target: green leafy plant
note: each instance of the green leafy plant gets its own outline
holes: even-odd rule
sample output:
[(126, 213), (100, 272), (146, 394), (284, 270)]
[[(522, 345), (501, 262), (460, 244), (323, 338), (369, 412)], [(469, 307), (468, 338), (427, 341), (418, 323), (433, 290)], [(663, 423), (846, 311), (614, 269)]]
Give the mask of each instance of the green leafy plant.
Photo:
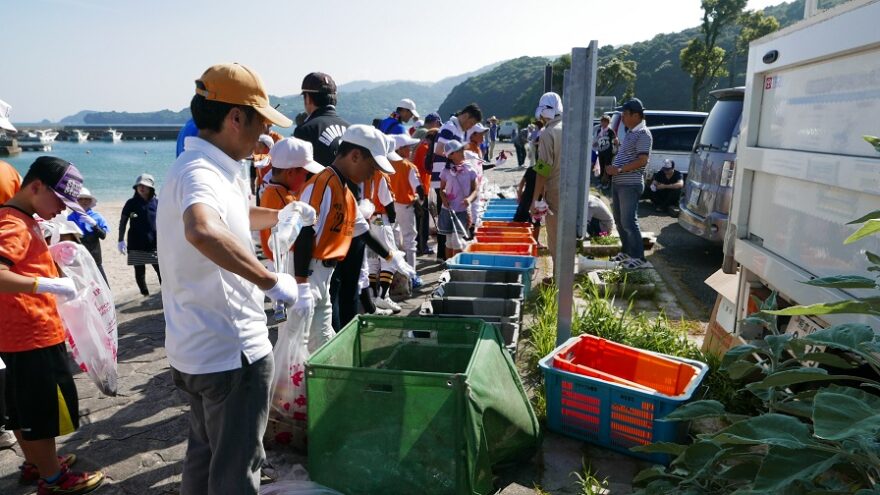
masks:
[(616, 236), (606, 235), (601, 235), (597, 236), (590, 237), (590, 243), (593, 245), (600, 245), (604, 246), (609, 245), (616, 245), (620, 244), (620, 238)]
[[(643, 486), (641, 493), (854, 493), (861, 495), (880, 492), (880, 356), (880, 338), (871, 327), (858, 323), (839, 324), (800, 338), (779, 332), (777, 322), (779, 316), (858, 313), (880, 315), (880, 297), (867, 297), (827, 303), (776, 309), (776, 294), (772, 293), (747, 320), (764, 326), (770, 332), (764, 339), (733, 348), (723, 358), (722, 366), (731, 379), (743, 382), (745, 390), (761, 402), (761, 415), (736, 415), (718, 401), (706, 400), (689, 403), (667, 416), (667, 420), (721, 419), (728, 425), (719, 431), (697, 435), (692, 445), (656, 444), (635, 449), (643, 452), (666, 453), (675, 457), (668, 468), (656, 466), (641, 472), (634, 481)], [(877, 279), (860, 276), (835, 276), (810, 280), (804, 283), (820, 287), (879, 290)], [(868, 223), (880, 217), (879, 211), (852, 222), (864, 224), (847, 242), (876, 233)], [(869, 272), (880, 272), (880, 257), (868, 252)]]
[(606, 493), (608, 488), (608, 483), (607, 478), (599, 479), (592, 469), (593, 468), (582, 459), (582, 468), (581, 472), (572, 472), (571, 474), (576, 480), (576, 484), (579, 490), (579, 495), (600, 495)]

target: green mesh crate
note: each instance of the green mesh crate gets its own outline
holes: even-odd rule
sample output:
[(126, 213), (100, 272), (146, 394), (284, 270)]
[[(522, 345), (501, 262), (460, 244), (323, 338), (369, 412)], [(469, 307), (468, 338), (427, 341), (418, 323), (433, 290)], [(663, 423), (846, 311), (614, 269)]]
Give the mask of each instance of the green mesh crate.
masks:
[(539, 425), (509, 355), (503, 351), (503, 342), (498, 329), (479, 320), (467, 319), (360, 317), (345, 327), (335, 338), (316, 352), (307, 363), (309, 470), (312, 480), (350, 495), (405, 494), (493, 494), (492, 466), (530, 458), (540, 443)]

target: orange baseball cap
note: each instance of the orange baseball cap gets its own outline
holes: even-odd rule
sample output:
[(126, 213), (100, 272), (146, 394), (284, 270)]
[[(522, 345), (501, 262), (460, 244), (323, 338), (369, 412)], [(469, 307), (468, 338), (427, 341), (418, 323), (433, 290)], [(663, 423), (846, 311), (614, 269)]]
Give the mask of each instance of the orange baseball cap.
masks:
[(293, 122), (270, 105), (268, 96), (258, 74), (245, 66), (238, 63), (227, 63), (214, 65), (208, 68), (196, 82), (200, 82), (204, 85), (205, 89), (196, 88), (196, 93), (204, 97), (208, 100), (217, 101), (237, 105), (243, 105), (252, 107), (261, 115), (276, 125), (289, 128)]

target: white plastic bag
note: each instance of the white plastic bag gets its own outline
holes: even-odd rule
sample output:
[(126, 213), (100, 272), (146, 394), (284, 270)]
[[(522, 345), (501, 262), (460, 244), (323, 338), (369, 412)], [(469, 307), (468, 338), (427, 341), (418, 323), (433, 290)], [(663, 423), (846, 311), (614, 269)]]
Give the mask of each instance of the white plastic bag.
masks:
[(260, 491), (260, 495), (344, 495), (339, 492), (310, 481), (279, 481), (277, 482), (261, 486)]
[(65, 276), (73, 280), (77, 290), (77, 296), (64, 302), (58, 301), (58, 309), (66, 330), (68, 342), (74, 359), (83, 371), (87, 373), (101, 391), (106, 395), (115, 396), (117, 392), (117, 349), (118, 341), (116, 313), (112, 295), (94, 260), (84, 246), (70, 241), (65, 241), (50, 246), (49, 250), (54, 260)]
[(305, 364), (309, 356), (308, 345), (308, 335), (309, 325), (313, 316), (313, 309), (307, 316), (291, 313), (287, 320), (278, 330), (278, 339), (273, 349), (273, 354), (275, 365), (275, 371), (272, 384), (272, 407), (281, 417), (298, 421), (303, 421), (307, 419), (306, 386)]

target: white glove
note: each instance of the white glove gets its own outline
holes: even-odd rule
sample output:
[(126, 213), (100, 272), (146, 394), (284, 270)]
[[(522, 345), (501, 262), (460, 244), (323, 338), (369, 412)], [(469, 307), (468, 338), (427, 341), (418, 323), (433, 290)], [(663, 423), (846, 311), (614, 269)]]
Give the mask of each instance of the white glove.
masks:
[(363, 199), (358, 203), (358, 208), (361, 214), (364, 218), (368, 220), (372, 217), (375, 212), (375, 205), (368, 199)]
[(657, 186), (656, 184), (652, 182), (652, 185), (651, 183), (650, 188), (652, 192), (656, 192), (657, 190)]
[(401, 251), (393, 251), (391, 254), (390, 259), (387, 260), (394, 271), (403, 275), (411, 279), (417, 276), (416, 270), (406, 262), (404, 253)]
[(265, 291), (265, 294), (274, 301), (278, 301), (292, 306), (298, 300), (298, 289), (295, 279), (290, 275), (286, 273), (278, 273), (276, 284), (271, 288)]
[(80, 214), (79, 217), (82, 223), (91, 227), (95, 227), (97, 225), (97, 221), (93, 218), (87, 214)]
[(315, 301), (309, 283), (300, 283), (298, 286), (298, 299), (291, 309), (299, 318), (307, 318), (315, 306)]
[(278, 221), (280, 223), (290, 218), (297, 213), (301, 217), (303, 226), (312, 226), (316, 221), (316, 211), (309, 204), (298, 201), (293, 201), (278, 212)]
[(38, 277), (35, 289), (35, 293), (49, 293), (69, 299), (75, 297), (77, 292), (75, 285), (72, 279), (66, 277), (54, 278), (50, 278)]
[(118, 246), (117, 245), (119, 252), (124, 256), (127, 252), (127, 245), (125, 241), (119, 241)]

